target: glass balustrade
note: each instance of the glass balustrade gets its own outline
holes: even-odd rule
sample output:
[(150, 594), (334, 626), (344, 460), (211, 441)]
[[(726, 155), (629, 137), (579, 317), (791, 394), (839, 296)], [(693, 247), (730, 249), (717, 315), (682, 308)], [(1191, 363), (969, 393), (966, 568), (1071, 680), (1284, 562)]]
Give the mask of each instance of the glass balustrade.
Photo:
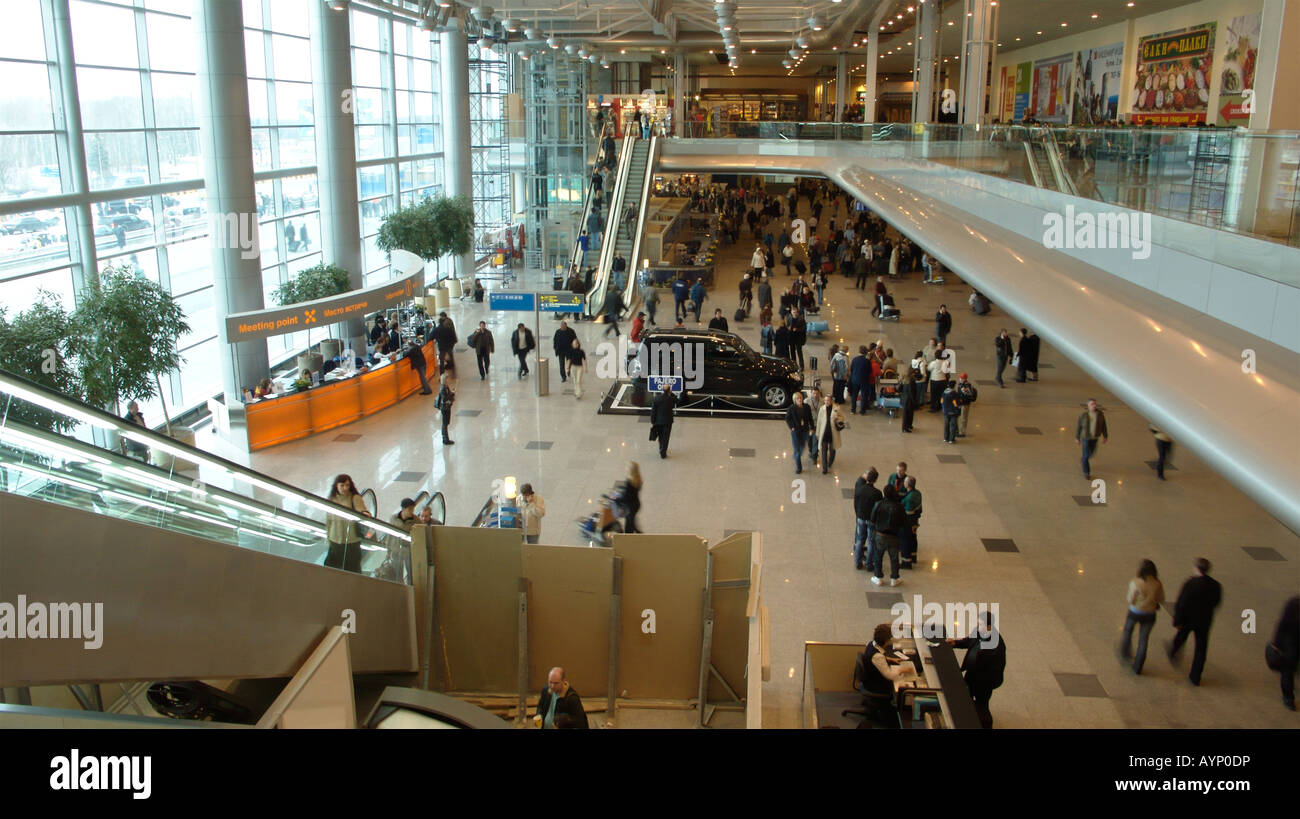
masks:
[(410, 534), (384, 521), (366, 516), (98, 410), (0, 370), (0, 491), (301, 561), (320, 564), (326, 552), (331, 527), (361, 551), (361, 573), (399, 582), (409, 577)]

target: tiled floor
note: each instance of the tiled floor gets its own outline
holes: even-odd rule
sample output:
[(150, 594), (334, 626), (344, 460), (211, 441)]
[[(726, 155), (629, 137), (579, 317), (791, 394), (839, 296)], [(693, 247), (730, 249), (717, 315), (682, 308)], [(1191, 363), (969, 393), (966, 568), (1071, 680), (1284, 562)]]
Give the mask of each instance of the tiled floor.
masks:
[[(806, 496), (794, 494), (789, 436), (781, 420), (684, 418), (674, 426), (669, 460), (660, 460), (638, 417), (596, 415), (601, 381), (593, 370), (583, 399), (557, 394), (538, 399), (531, 383), (514, 378), (508, 349), (487, 382), (463, 378), (451, 430), (456, 446), (442, 447), (433, 402), (414, 398), (338, 433), (276, 447), (251, 457), (252, 466), (303, 487), (320, 490), (331, 475), (342, 470), (376, 491), (385, 509), (421, 486), (393, 480), (401, 471), (429, 472), (428, 483), (447, 497), (449, 523), (467, 525), (502, 475), (532, 483), (548, 503), (542, 542), (580, 544), (574, 522), (638, 460), (646, 482), (639, 524), (648, 531), (695, 532), (713, 542), (732, 530), (761, 530), (766, 555), (764, 595), (771, 612), (772, 678), (764, 687), (764, 725), (798, 727), (804, 640), (865, 641), (877, 623), (890, 620), (888, 606), (919, 594), (927, 601), (996, 602), (1009, 656), (1005, 682), (991, 700), (997, 727), (1300, 727), (1300, 715), (1281, 709), (1277, 678), (1261, 658), (1284, 600), (1300, 587), (1300, 540), (1184, 448), (1174, 448), (1179, 470), (1160, 483), (1146, 463), (1155, 449), (1145, 421), (1050, 347), (1040, 382), (984, 387), (957, 450), (965, 463), (939, 463), (935, 455), (946, 454), (936, 417), (920, 410), (913, 435), (900, 435), (897, 417), (853, 418), (831, 475), (805, 472)], [(822, 314), (834, 331), (811, 341), (806, 352), (824, 359), (830, 343), (860, 344), (878, 339), (907, 354), (926, 343), (939, 302), (957, 305), (951, 339), (965, 347), (961, 366), (972, 378), (993, 376), (993, 339), (1001, 328), (1033, 327), (1031, 316), (975, 316), (963, 307), (969, 291), (950, 273), (944, 286), (922, 287), (915, 273), (892, 287), (909, 305), (901, 323), (880, 323), (856, 307), (869, 303), (867, 294), (835, 275)], [(1143, 557), (1156, 561), (1172, 600), (1198, 555), (1211, 559), (1224, 590), (1201, 688), (1190, 687), (1182, 670), (1171, 669), (1160, 646), (1173, 633), (1166, 613), (1156, 623), (1145, 673), (1138, 678), (1116, 660), (1127, 583)], [(900, 459), (910, 463), (925, 499), (918, 568), (904, 573), (903, 594), (879, 592), (851, 565), (853, 482), (871, 465), (886, 475)], [(1095, 395), (1107, 410), (1110, 438), (1093, 459), (1093, 477), (1105, 481), (1106, 505), (1099, 509), (1073, 501), (1095, 491), (1082, 477), (1072, 431), (1083, 401)], [(747, 242), (719, 253), (720, 277), (706, 307), (732, 312)], [(488, 313), (482, 306), (457, 301), (449, 311), (461, 329), (484, 319), (501, 339), (515, 323), (514, 314)], [(581, 322), (576, 328), (594, 362), (615, 350), (600, 344), (600, 327)], [(758, 323), (752, 318), (735, 329), (756, 347)], [(548, 290), (550, 278), (537, 274), (523, 286)], [(538, 341), (549, 356), (549, 337)]]

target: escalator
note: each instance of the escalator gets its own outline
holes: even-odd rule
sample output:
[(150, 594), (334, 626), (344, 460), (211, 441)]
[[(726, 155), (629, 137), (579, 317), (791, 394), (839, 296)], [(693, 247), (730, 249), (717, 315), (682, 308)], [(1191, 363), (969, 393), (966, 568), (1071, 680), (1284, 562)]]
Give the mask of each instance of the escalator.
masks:
[(1050, 132), (1038, 134), (1024, 142), (1030, 175), (1035, 186), (1057, 191), (1071, 195), (1078, 195), (1074, 182), (1067, 171), (1058, 146)]
[(594, 316), (601, 312), (612, 277), (613, 260), (620, 252), (627, 263), (622, 299), (628, 311), (634, 310), (637, 293), (636, 281), (643, 229), (643, 222), (650, 195), (655, 155), (659, 145), (657, 137), (649, 140), (635, 139), (625, 149), (614, 194), (610, 201), (610, 209), (605, 231), (605, 237), (613, 236), (614, 240), (603, 243), (597, 275), (587, 299), (587, 315)]
[[(392, 581), (394, 558), (409, 564), (411, 537), (399, 527), (361, 515), (256, 472), (130, 423), (0, 370), (0, 606), (28, 600), (44, 640), (0, 639), (0, 687), (103, 681), (287, 676), (345, 609), (374, 628), (356, 631), (352, 652), (356, 671), (395, 672), (414, 670), (411, 586)], [(351, 555), (359, 572), (323, 566), (331, 528), (359, 541)]]

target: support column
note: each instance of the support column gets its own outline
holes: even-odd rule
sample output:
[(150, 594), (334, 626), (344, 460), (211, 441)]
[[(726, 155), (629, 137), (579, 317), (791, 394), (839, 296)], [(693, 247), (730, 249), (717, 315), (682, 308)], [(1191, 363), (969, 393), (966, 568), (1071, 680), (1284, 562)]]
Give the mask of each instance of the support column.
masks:
[[(365, 273), (360, 240), (361, 230), (358, 209), (358, 190), (353, 109), (355, 104), (351, 73), (350, 14), (331, 10), (325, 2), (313, 2), (311, 6), (311, 43), (313, 55), (313, 96), (322, 257), (323, 263), (337, 265), (349, 272), (349, 286), (356, 290), (363, 286)], [(339, 330), (355, 350), (364, 350), (365, 320), (359, 315), (338, 324)]]
[[(449, 18), (439, 37), (441, 68), (445, 178), (447, 195), (451, 197), (463, 195), (473, 203), (468, 63), (468, 46), (464, 23), (459, 17), (454, 16)], [(469, 252), (453, 258), (453, 275), (457, 277), (470, 277), (475, 271), (473, 249)]]
[(913, 77), (914, 85), (912, 113), (912, 122), (928, 123), (933, 121), (935, 80), (936, 70), (935, 64), (938, 51), (938, 32), (939, 0), (927, 0), (920, 5), (917, 16)]
[(962, 53), (960, 102), (959, 120), (962, 124), (983, 123), (985, 119), (989, 72), (996, 55), (997, 19), (998, 6), (994, 6), (987, 0), (965, 0), (967, 15), (964, 19), (964, 45)]
[(836, 68), (835, 113), (835, 121), (841, 124), (844, 120), (844, 113), (846, 102), (847, 88), (849, 80), (848, 73), (848, 54), (839, 52), (837, 59)]
[[(55, 130), (63, 132), (56, 135), (62, 166), (63, 193), (87, 194), (89, 190), (78, 84), (76, 79), (75, 60), (69, 11), (69, 0), (52, 0), (53, 36), (56, 59), (50, 70), (56, 72), (63, 104), (54, 106)], [(77, 263), (73, 267), (74, 292), (79, 293), (87, 281), (98, 276), (97, 257), (90, 204), (84, 200), (63, 209), (69, 239), (73, 241), (71, 258)]]
[(678, 51), (674, 57), (674, 69), (675, 81), (674, 85), (673, 136), (680, 138), (686, 136), (686, 114), (689, 83), (687, 74), (689, 65), (684, 52)]
[(264, 308), (260, 253), (257, 242), (258, 224), (252, 158), (251, 131), (247, 85), (242, 4), (221, 0), (194, 0), (194, 16), (198, 53), (198, 96), (196, 108), (203, 159), (207, 207), (211, 228), (210, 244), (214, 283), (214, 302), (223, 390), (228, 402), (241, 400), (240, 386), (253, 384), (270, 373), (265, 339), (229, 343), (224, 320), (230, 314)]

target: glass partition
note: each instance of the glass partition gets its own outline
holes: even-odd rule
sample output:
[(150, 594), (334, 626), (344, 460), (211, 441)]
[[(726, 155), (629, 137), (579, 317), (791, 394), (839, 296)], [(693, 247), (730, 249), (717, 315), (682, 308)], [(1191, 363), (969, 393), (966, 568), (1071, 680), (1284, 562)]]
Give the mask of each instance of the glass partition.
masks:
[(727, 122), (714, 129), (714, 137), (790, 140), (827, 140), (869, 143), (880, 157), (935, 162), (1217, 229), (1300, 247), (1300, 133), (1198, 128), (1056, 128), (1029, 126), (874, 123)]

